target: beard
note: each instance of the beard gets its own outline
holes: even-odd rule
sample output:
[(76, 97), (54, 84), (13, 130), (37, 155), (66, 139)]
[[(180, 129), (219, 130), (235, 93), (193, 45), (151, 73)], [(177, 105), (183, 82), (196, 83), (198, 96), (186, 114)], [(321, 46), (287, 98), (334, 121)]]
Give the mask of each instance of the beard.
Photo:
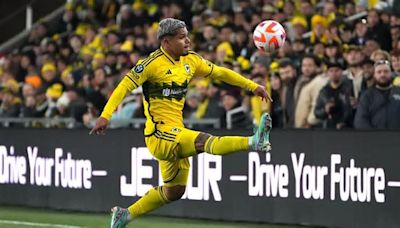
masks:
[(349, 62), (348, 66), (351, 67), (359, 67), (361, 65), (361, 61), (359, 62), (355, 62), (350, 64)]
[(388, 80), (378, 80), (376, 81), (376, 85), (378, 85), (378, 86), (383, 88), (387, 87), (391, 85), (391, 81), (390, 79)]

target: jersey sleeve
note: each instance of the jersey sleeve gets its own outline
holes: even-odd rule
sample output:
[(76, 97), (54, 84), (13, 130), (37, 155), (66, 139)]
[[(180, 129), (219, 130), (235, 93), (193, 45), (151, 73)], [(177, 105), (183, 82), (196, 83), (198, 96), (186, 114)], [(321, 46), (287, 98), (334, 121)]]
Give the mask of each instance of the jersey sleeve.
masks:
[(194, 52), (190, 52), (193, 56), (196, 66), (194, 74), (196, 76), (203, 77), (207, 77), (211, 75), (214, 69), (214, 67), (215, 65), (211, 62), (205, 59), (196, 53)]
[(222, 67), (220, 67), (207, 60), (206, 60), (195, 52), (190, 52), (193, 56), (195, 60), (196, 64), (195, 76), (206, 77), (211, 77), (220, 80), (229, 84), (243, 88), (248, 90), (253, 91), (258, 87), (258, 84), (229, 69)]
[(223, 81), (224, 82), (241, 88), (246, 89), (253, 92), (259, 85), (253, 81), (249, 79), (248, 79), (232, 70), (228, 69), (229, 68), (222, 67), (215, 65), (211, 74), (210, 75), (211, 78)]
[(137, 88), (144, 83), (147, 79), (150, 71), (143, 66), (139, 60), (137, 65), (130, 70), (123, 78), (113, 92), (106, 105), (101, 115), (101, 116), (109, 120), (116, 109), (125, 97), (127, 93)]

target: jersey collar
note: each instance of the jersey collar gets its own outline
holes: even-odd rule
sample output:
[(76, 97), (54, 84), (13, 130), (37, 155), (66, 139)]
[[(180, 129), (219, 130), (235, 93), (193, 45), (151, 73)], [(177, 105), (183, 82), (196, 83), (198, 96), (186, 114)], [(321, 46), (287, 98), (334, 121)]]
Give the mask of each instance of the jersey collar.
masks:
[(160, 49), (168, 59), (168, 61), (169, 59), (171, 63), (175, 64), (175, 62), (173, 58), (160, 46)]

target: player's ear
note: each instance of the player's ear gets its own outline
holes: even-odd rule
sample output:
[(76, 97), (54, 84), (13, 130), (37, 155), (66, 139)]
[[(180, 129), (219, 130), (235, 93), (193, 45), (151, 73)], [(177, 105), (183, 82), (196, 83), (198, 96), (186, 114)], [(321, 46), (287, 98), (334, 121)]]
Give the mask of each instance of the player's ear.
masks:
[(165, 45), (169, 44), (169, 39), (166, 37), (164, 37), (162, 38), (160, 43)]

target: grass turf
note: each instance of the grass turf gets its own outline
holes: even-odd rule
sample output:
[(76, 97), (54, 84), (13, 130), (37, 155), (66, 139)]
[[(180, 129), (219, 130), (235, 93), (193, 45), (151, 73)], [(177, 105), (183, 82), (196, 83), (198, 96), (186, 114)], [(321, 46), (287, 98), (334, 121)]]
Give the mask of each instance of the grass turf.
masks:
[[(4, 207), (0, 207), (0, 228), (15, 228), (19, 227), (23, 228), (30, 227), (50, 227), (65, 228), (74, 226), (79, 227), (92, 228), (109, 227), (110, 215), (108, 214), (81, 213), (75, 212), (57, 211), (44, 209), (2, 206)], [(277, 225), (263, 224), (238, 223), (214, 221), (176, 218), (172, 218), (153, 216), (144, 216), (130, 223), (128, 228), (189, 228), (240, 228), (287, 228), (304, 227), (302, 226)], [(63, 226), (58, 226), (55, 224), (61, 225)]]

